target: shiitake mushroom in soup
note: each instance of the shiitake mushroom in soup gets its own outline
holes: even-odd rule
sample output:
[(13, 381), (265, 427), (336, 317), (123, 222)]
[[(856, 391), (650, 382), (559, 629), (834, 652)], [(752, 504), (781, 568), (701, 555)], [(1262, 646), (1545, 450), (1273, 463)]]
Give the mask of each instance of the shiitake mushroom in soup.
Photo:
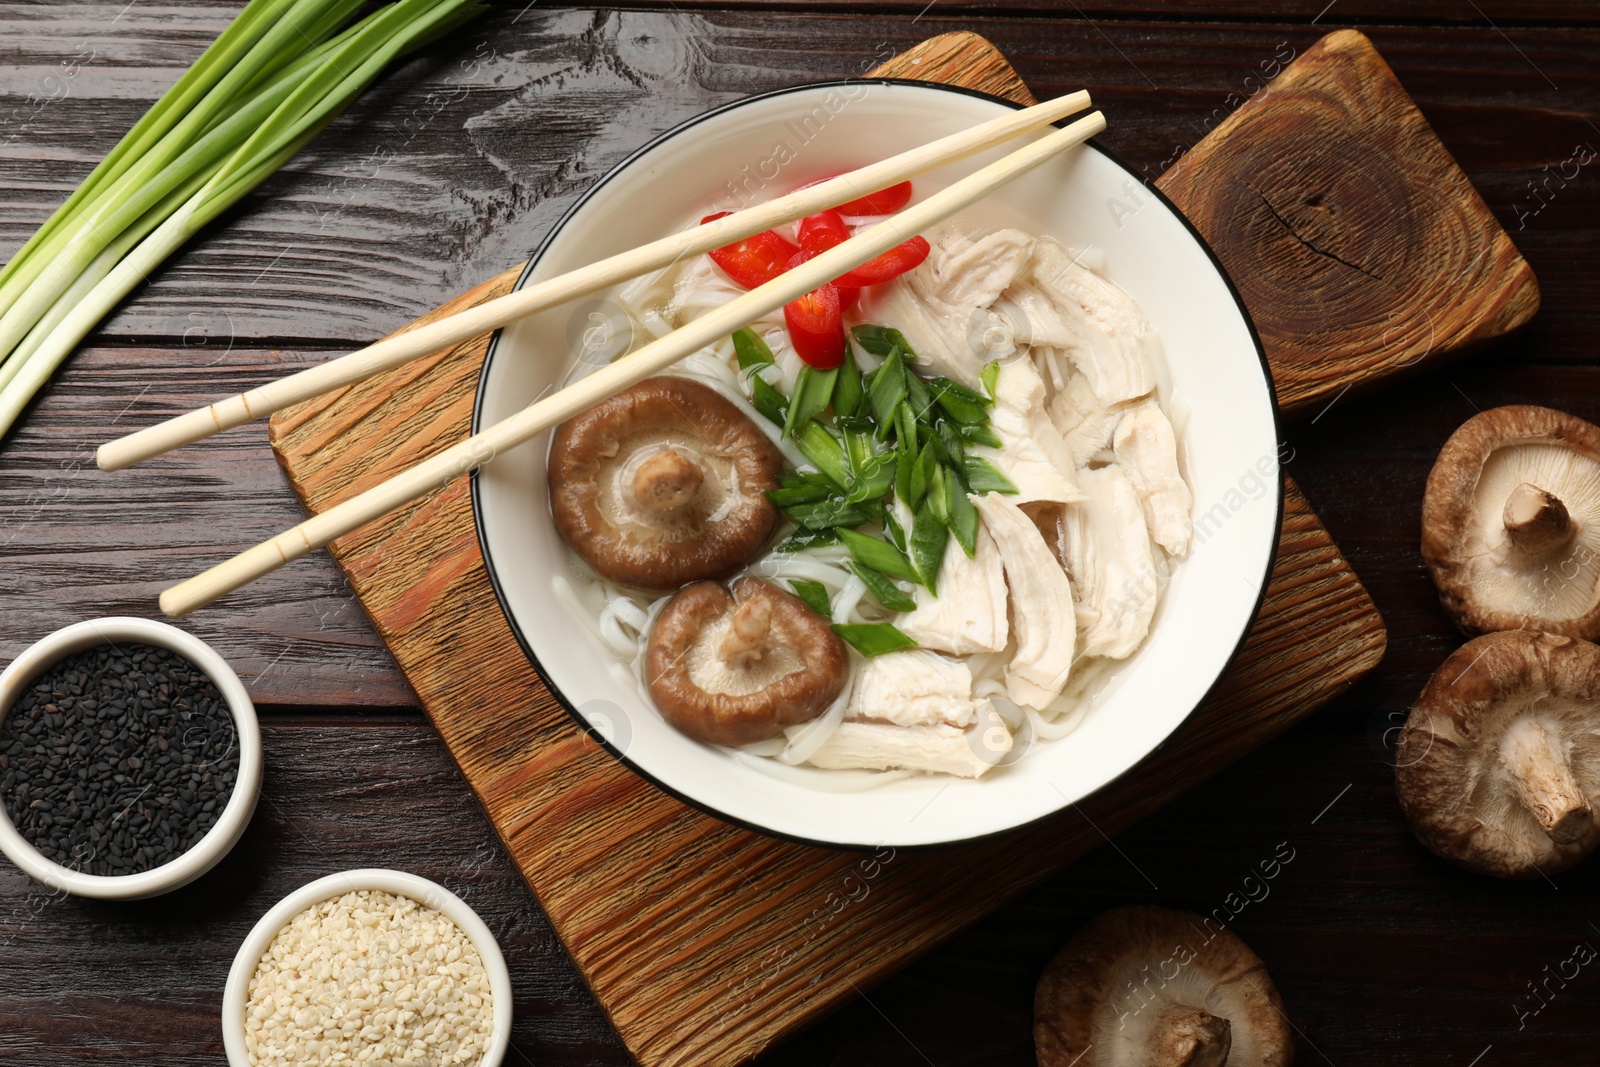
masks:
[(826, 620), (800, 600), (764, 580), (746, 576), (735, 581), (730, 590), (715, 582), (694, 583), (677, 593), (662, 612), (650, 634), (646, 662), (647, 683), (654, 702), (668, 722), (687, 735), (713, 744), (742, 745), (776, 736), (785, 728), (817, 717), (841, 695), (850, 675), (845, 647)]
[(550, 501), (555, 524), (568, 545), (602, 577), (620, 585), (651, 591), (670, 591), (687, 583), (729, 575), (758, 555), (773, 533), (779, 515), (764, 493), (777, 487), (782, 459), (767, 437), (738, 407), (709, 387), (686, 378), (659, 376), (639, 382), (562, 424), (554, 433), (549, 462)]

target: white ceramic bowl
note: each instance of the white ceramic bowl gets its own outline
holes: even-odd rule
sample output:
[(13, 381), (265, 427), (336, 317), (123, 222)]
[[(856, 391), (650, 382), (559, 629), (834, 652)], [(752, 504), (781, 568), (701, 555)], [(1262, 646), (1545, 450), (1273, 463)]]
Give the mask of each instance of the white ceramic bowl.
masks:
[[(1109, 278), (1129, 292), (1163, 339), (1171, 392), (1189, 412), (1180, 439), (1195, 500), (1199, 545), (1174, 574), (1147, 640), (1102, 693), (1078, 730), (974, 781), (920, 776), (864, 792), (838, 793), (776, 779), (677, 732), (610, 666), (615, 660), (588, 628), (569, 619), (551, 593), (551, 576), (569, 572), (569, 558), (550, 517), (546, 484), (547, 435), (493, 459), (474, 478), (474, 499), (483, 551), (507, 618), (551, 688), (589, 731), (638, 772), (691, 804), (758, 830), (830, 846), (935, 845), (1000, 833), (1057, 812), (1131, 770), (1191, 713), (1217, 681), (1255, 616), (1276, 549), (1281, 503), (1274, 399), (1258, 340), (1237, 295), (1207, 247), (1182, 216), (1129, 169), (1092, 143), (1046, 164), (958, 218), (964, 223), (1011, 224), (1104, 252)], [(1012, 105), (980, 94), (923, 83), (861, 82), (805, 86), (739, 101), (701, 116), (653, 141), (600, 180), (554, 229), (529, 266), (550, 277), (688, 225), (737, 183), (765, 200), (810, 179), (847, 170), (997, 116)], [(481, 427), (510, 415), (559, 381), (573, 359), (574, 316), (582, 333), (583, 304), (529, 317), (504, 330), (488, 354), (474, 422)], [(1008, 145), (916, 179), (919, 197), (948, 184), (1005, 153)]]
[(0, 850), (27, 874), (50, 887), (76, 895), (104, 899), (139, 899), (160, 895), (192, 882), (219, 862), (240, 839), (255, 809), (262, 777), (262, 746), (258, 721), (251, 700), (234, 671), (214, 650), (194, 636), (165, 623), (132, 617), (106, 617), (73, 624), (48, 635), (25, 650), (0, 675), (0, 722), (29, 684), (61, 659), (99, 645), (132, 642), (168, 649), (191, 662), (214, 682), (232, 714), (240, 755), (237, 780), (217, 822), (197, 844), (175, 860), (151, 870), (124, 876), (91, 875), (75, 871), (47, 859), (23, 838), (0, 806)]
[(222, 1027), (226, 1056), (231, 1067), (253, 1067), (246, 1048), (244, 1025), (248, 986), (264, 953), (278, 932), (296, 915), (319, 902), (354, 891), (376, 890), (407, 897), (443, 913), (469, 937), (481, 958), (489, 979), (493, 1003), (492, 1034), (486, 1055), (473, 1067), (499, 1067), (508, 1051), (511, 1030), (513, 997), (509, 970), (494, 935), (474, 910), (457, 896), (436, 883), (414, 874), (389, 869), (355, 869), (318, 878), (287, 895), (261, 918), (246, 937), (234, 959), (226, 981), (222, 1007)]

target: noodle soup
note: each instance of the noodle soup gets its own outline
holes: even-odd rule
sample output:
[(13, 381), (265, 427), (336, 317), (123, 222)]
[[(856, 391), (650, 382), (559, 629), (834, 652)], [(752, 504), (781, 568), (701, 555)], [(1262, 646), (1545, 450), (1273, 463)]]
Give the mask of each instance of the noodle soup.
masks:
[[(1000, 773), (1046, 744), (1068, 744), (1101, 686), (1142, 646), (1172, 575), (1190, 552), (1192, 495), (1184, 474), (1161, 344), (1133, 299), (1105, 277), (1095, 253), (1014, 227), (950, 228), (929, 236), (925, 261), (889, 280), (859, 288), (839, 314), (849, 339), (841, 366), (823, 372), (803, 360), (794, 319), (781, 311), (680, 362), (670, 375), (715, 394), (717, 404), (651, 396), (613, 409), (606, 448), (638, 448), (598, 477), (590, 498), (623, 499), (612, 519), (631, 529), (635, 490), (703, 509), (692, 525), (754, 502), (757, 467), (738, 475), (731, 458), (760, 452), (748, 440), (722, 457), (699, 453), (670, 427), (640, 446), (634, 424), (651, 405), (687, 414), (687, 426), (732, 419), (703, 413), (724, 403), (760, 432), (776, 458), (775, 484), (759, 493), (777, 512), (746, 556), (705, 575), (733, 592), (693, 591), (700, 623), (686, 628), (675, 615), (697, 582), (607, 579), (587, 542), (553, 590), (614, 657), (610, 671), (677, 726), (763, 772), (824, 789), (859, 789), (924, 774), (977, 778)], [(702, 255), (611, 294), (637, 344), (659, 337), (745, 291), (726, 267)], [(563, 522), (561, 459), (571, 444), (556, 435), (550, 465), (558, 526), (573, 546), (592, 532), (594, 516)], [(765, 686), (788, 679), (788, 692), (751, 713), (757, 669)], [(779, 618), (797, 620), (790, 638), (772, 637)], [(595, 369), (580, 358), (567, 381)], [(829, 645), (819, 621), (845, 640)], [(665, 628), (681, 643), (663, 652)]]

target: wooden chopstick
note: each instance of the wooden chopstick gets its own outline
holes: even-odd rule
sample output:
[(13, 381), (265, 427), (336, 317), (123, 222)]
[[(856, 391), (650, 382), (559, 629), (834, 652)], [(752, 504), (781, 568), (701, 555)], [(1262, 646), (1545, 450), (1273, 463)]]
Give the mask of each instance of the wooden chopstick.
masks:
[(162, 612), (178, 618), (450, 481), (629, 386), (667, 368), (682, 357), (700, 349), (946, 219), (1010, 181), (1105, 128), (1104, 116), (1098, 111), (1029, 144), (753, 290), (721, 306), (398, 475), (166, 591), (159, 598)]
[(419, 328), (387, 338), (368, 347), (108, 442), (97, 450), (97, 464), (103, 471), (119, 470), (385, 370), (505, 326), (527, 315), (610, 287), (618, 283), (883, 188), (972, 155), (1090, 106), (1089, 93), (1079, 91), (997, 118), (832, 179), (538, 283)]

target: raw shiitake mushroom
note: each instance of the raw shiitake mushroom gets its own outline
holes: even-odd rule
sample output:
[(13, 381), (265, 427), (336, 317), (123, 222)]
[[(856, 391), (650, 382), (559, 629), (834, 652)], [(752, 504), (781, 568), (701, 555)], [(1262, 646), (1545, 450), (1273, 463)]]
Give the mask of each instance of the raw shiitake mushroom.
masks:
[(1038, 1067), (1287, 1067), (1293, 1060), (1292, 1038), (1280, 997), (1261, 960), (1236, 935), (1191, 913), (1152, 906), (1132, 906), (1106, 911), (1079, 931), (1046, 968), (1035, 991), (1034, 1028)]
[(689, 582), (728, 575), (759, 554), (775, 528), (779, 512), (764, 494), (777, 487), (782, 460), (769, 439), (735, 404), (707, 386), (685, 378), (662, 376), (641, 381), (565, 422), (553, 434), (549, 465), (550, 500), (556, 527), (573, 550), (607, 580), (649, 591), (669, 591)]
[(1427, 481), (1422, 513), (1422, 552), (1448, 615), (1466, 633), (1527, 629), (1593, 639), (1600, 636), (1600, 427), (1557, 410), (1518, 404), (1489, 410), (1464, 423), (1443, 446)]
[(709, 743), (736, 746), (776, 736), (784, 727), (815, 719), (841, 695), (848, 679), (848, 659), (843, 643), (825, 619), (802, 601), (766, 581), (748, 576), (735, 580), (730, 590), (715, 582), (698, 582), (679, 591), (659, 614), (647, 641), (646, 678), (650, 694), (665, 719), (682, 733)]
[(1446, 659), (1426, 685), (1402, 732), (1397, 755), (1396, 781), (1400, 801), (1417, 837), (1436, 854), (1469, 869), (1506, 878), (1530, 878), (1570, 868), (1600, 844), (1600, 825), (1594, 814), (1600, 798), (1600, 646), (1576, 638), (1525, 631), (1491, 633), (1468, 642)]

